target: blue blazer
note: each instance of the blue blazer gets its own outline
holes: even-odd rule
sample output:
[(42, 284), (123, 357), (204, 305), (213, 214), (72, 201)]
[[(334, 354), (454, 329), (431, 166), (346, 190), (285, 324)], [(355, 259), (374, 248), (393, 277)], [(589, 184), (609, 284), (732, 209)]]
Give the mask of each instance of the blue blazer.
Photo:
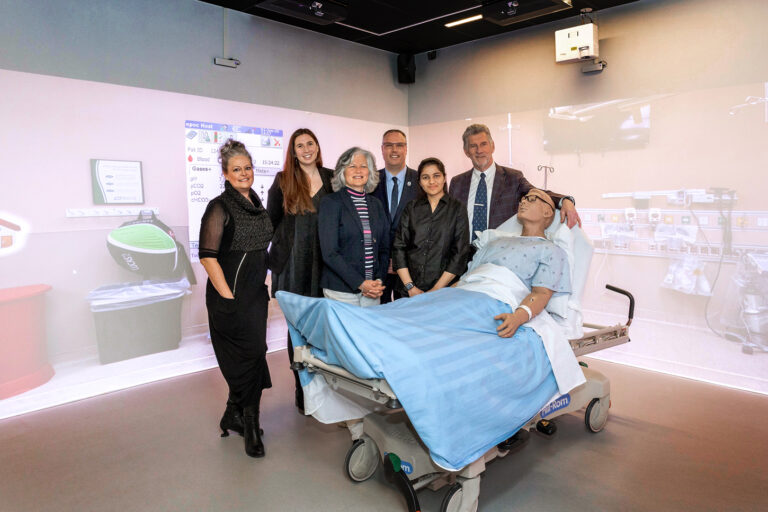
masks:
[[(365, 279), (364, 260), (364, 243), (362, 223), (346, 187), (321, 198), (318, 215), (318, 230), (324, 266), (320, 283), (323, 288), (348, 293), (360, 293), (359, 287)], [(390, 246), (390, 224), (384, 208), (380, 201), (368, 193), (366, 199), (374, 246), (374, 267), (373, 278), (384, 281), (388, 270)]]
[(399, 225), (402, 212), (407, 204), (412, 200), (417, 198), (419, 189), (418, 174), (416, 170), (407, 167), (403, 177), (402, 173), (397, 177), (405, 180), (399, 180), (399, 186), (403, 187), (401, 197), (398, 203), (398, 206), (394, 214), (389, 211), (389, 199), (387, 195), (386, 176), (384, 169), (379, 170), (379, 182), (373, 194), (382, 204), (390, 223), (390, 243), (394, 242), (394, 238)]

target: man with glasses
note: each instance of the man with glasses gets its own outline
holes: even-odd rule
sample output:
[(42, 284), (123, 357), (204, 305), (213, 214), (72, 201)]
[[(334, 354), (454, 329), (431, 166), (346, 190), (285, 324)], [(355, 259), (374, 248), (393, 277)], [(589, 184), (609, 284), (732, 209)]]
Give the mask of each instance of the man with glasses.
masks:
[[(488, 127), (481, 124), (471, 124), (463, 133), (464, 152), (474, 165), (472, 169), (456, 176), (451, 180), (449, 193), (467, 205), (472, 240), (476, 239), (476, 232), (496, 228), (517, 213), (521, 199), (533, 188), (520, 171), (498, 165), (492, 160), (495, 146)], [(546, 191), (554, 204), (561, 209), (560, 222), (567, 221), (569, 228), (581, 223), (573, 197)]]
[[(379, 171), (380, 175), (379, 183), (373, 194), (381, 201), (385, 208), (390, 222), (390, 240), (394, 241), (396, 231), (400, 221), (401, 214), (406, 204), (416, 198), (418, 189), (418, 176), (417, 171), (406, 166), (407, 142), (405, 133), (397, 129), (389, 129), (383, 135), (381, 146), (385, 167)], [(390, 260), (389, 269), (385, 283), (385, 291), (381, 298), (381, 304), (391, 302), (394, 292), (396, 299), (401, 297), (394, 290), (398, 277), (394, 272)]]

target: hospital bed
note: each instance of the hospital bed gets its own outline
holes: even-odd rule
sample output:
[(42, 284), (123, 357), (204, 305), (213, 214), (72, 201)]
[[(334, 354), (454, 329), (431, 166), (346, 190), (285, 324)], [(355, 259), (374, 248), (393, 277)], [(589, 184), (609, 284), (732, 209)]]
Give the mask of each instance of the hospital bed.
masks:
[[(606, 423), (610, 406), (610, 382), (605, 376), (581, 363), (585, 382), (564, 394), (557, 394), (526, 422), (509, 442), (493, 446), (474, 461), (461, 468), (448, 469), (436, 463), (402, 407), (397, 395), (385, 379), (362, 379), (339, 365), (330, 364), (316, 354), (309, 345), (294, 346), (294, 368), (321, 378), (336, 393), (369, 403), (371, 412), (363, 417), (362, 421), (349, 423), (353, 441), (344, 461), (345, 472), (353, 482), (362, 482), (371, 478), (382, 464), (389, 480), (395, 483), (405, 498), (409, 512), (420, 511), (416, 491), (425, 488), (436, 490), (448, 486), (441, 505), (440, 511), (463, 512), (477, 510), (481, 475), (490, 461), (498, 457), (504, 457), (525, 441), (529, 431), (536, 430), (546, 435), (553, 435), (557, 427), (552, 420), (558, 416), (586, 408), (583, 419), (590, 432), (600, 432)], [(634, 297), (626, 291), (607, 284), (609, 290), (626, 296), (629, 300), (628, 317), (626, 323), (608, 326), (580, 322), (580, 311), (573, 315), (581, 325), (564, 327), (566, 332), (580, 334), (567, 340), (576, 357), (629, 342), (628, 330), (634, 313)], [(569, 304), (578, 306), (590, 265), (592, 246), (582, 231), (576, 227), (569, 242), (572, 255), (572, 292)], [(515, 218), (498, 228), (503, 231), (515, 232)]]

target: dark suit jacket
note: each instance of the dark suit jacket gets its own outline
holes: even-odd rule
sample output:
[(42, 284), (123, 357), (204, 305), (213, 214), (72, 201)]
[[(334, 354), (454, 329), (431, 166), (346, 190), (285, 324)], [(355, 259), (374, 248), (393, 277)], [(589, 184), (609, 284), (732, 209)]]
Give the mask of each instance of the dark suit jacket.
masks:
[(379, 170), (379, 183), (373, 193), (381, 202), (388, 217), (390, 222), (390, 242), (393, 242), (400, 220), (401, 215), (404, 208), (409, 202), (417, 197), (419, 189), (418, 174), (416, 170), (406, 167), (405, 174), (398, 174), (398, 185), (402, 188), (402, 193), (396, 210), (393, 215), (389, 210), (389, 199), (387, 195), (386, 176), (384, 169)]
[[(318, 229), (324, 265), (320, 286), (336, 291), (351, 293), (360, 293), (359, 287), (365, 279), (364, 262), (364, 250), (362, 222), (345, 187), (338, 191), (322, 198), (318, 215)], [(366, 197), (374, 246), (374, 261), (373, 278), (384, 281), (388, 269), (390, 245), (389, 234), (389, 220), (380, 201), (368, 193)]]
[[(533, 186), (523, 175), (521, 171), (496, 164), (496, 172), (493, 184), (492, 195), (489, 205), (490, 209), (487, 229), (494, 229), (517, 213), (520, 200)], [(471, 179), (473, 170), (469, 170), (456, 176), (450, 182), (449, 194), (467, 205)], [(564, 195), (547, 191), (557, 207)]]
[[(276, 176), (268, 192), (267, 211), (274, 228), (274, 232), (269, 251), (269, 269), (276, 274), (282, 272), (287, 262), (292, 249), (295, 237), (295, 215), (286, 214), (283, 205), (284, 196), (279, 181), (280, 171)], [(333, 193), (331, 182), (333, 171), (325, 168), (318, 169), (324, 187), (327, 194)]]

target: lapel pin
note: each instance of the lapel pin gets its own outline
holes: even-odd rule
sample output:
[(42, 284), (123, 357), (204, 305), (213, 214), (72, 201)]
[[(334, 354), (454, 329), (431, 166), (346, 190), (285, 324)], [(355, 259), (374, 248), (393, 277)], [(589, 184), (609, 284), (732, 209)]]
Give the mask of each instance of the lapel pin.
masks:
[(411, 187), (409, 186), (411, 186), (411, 181), (407, 181), (407, 186)]

